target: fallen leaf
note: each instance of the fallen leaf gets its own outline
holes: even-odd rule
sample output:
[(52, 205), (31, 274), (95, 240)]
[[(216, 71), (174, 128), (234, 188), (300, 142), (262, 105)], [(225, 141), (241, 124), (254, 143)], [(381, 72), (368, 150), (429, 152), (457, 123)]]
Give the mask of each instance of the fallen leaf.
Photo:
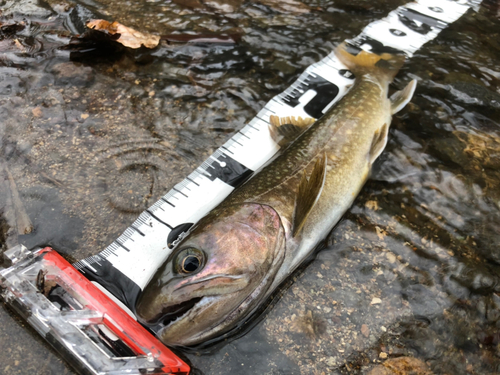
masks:
[(115, 41), (129, 48), (138, 49), (143, 45), (148, 48), (154, 48), (160, 43), (160, 36), (147, 33), (143, 33), (123, 25), (115, 21), (111, 23), (105, 20), (99, 19), (90, 21), (85, 25), (91, 29), (101, 31), (113, 35), (119, 35), (119, 38)]

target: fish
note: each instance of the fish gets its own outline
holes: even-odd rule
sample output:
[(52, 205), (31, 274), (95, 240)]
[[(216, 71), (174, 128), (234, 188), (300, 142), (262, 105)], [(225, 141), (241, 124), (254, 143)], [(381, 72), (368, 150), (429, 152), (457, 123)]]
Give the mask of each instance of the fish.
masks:
[(352, 46), (344, 42), (335, 49), (335, 53), (356, 77), (353, 86), (342, 99), (318, 120), (271, 116), (269, 130), (274, 140), (283, 147), (277, 156), (197, 223), (175, 248), (144, 289), (134, 309), (140, 323), (155, 331), (160, 340), (167, 345), (181, 347), (197, 345), (215, 339), (231, 331), (247, 318), (251, 317), (268, 298), (313, 252), (332, 230), (351, 205), (368, 178), (373, 164), (385, 148), (392, 116), (403, 108), (412, 98), (416, 85), (415, 79), (388, 99), (388, 87), (405, 61), (404, 55), (354, 50)]

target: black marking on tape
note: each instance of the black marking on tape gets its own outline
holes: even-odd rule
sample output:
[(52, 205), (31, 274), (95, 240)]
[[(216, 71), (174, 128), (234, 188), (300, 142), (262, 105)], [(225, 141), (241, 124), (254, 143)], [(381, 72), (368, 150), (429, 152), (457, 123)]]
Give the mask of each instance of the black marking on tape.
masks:
[(137, 228), (132, 224), (131, 227), (133, 229), (138, 233), (144, 237), (145, 235), (144, 233)]
[(290, 94), (287, 94), (283, 100), (292, 107), (298, 106), (300, 102), (299, 99), (303, 95), (309, 90), (313, 90), (317, 93), (303, 108), (306, 113), (313, 118), (317, 119), (323, 116), (323, 111), (338, 95), (340, 90), (338, 86), (320, 76), (310, 74), (296, 87), (292, 90)]
[(242, 132), (240, 131), (237, 132), (242, 135), (248, 139), (250, 139), (250, 137), (249, 137)]
[(232, 141), (243, 147), (243, 145), (234, 139), (231, 139)]
[(172, 230), (169, 234), (167, 240), (167, 246), (171, 249), (176, 245), (179, 240), (183, 238), (183, 234), (185, 235), (193, 225), (193, 223), (184, 223), (179, 225), (172, 229)]
[(339, 75), (340, 75), (345, 78), (354, 80), (355, 79), (355, 75), (349, 70), (345, 69), (341, 69), (340, 71), (339, 69)]
[(187, 198), (188, 196), (181, 191), (177, 189), (174, 187), (171, 189), (179, 193)]
[(147, 210), (148, 213), (157, 220), (161, 223), (168, 227), (168, 228), (172, 230), (174, 228), (171, 226), (167, 223), (162, 220), (152, 213), (151, 211)]
[(130, 248), (129, 250), (123, 243), (121, 243), (118, 239), (114, 241), (121, 247), (128, 252), (130, 252)]
[(200, 185), (190, 178), (188, 177), (185, 178), (197, 186), (201, 186)]
[(413, 31), (422, 35), (427, 35), (433, 28), (442, 29), (448, 25), (443, 21), (439, 20), (427, 15), (425, 15), (417, 11), (403, 7), (398, 9), (397, 14), (400, 22)]
[(261, 131), (260, 130), (249, 123), (247, 125), (257, 131)]
[(443, 9), (439, 7), (428, 7), (428, 9), (434, 12), (438, 13), (442, 13), (443, 11)]
[(348, 40), (346, 44), (346, 51), (355, 56), (356, 56), (363, 50), (361, 47), (366, 45), (370, 46), (369, 51), (376, 54), (381, 54), (385, 53), (394, 54), (401, 54), (404, 52), (392, 47), (386, 46), (381, 42), (363, 34), (362, 34), (352, 40)]
[(395, 36), (399, 37), (403, 37), (407, 35), (406, 33), (402, 31), (397, 29), (392, 28), (388, 31), (391, 31), (389, 32)]
[(234, 153), (225, 147), (223, 146), (220, 147), (229, 153), (233, 154), (234, 156)]
[[(94, 270), (90, 269), (83, 262), (83, 267), (80, 268), (80, 272), (85, 275), (87, 279), (98, 283), (122, 302), (134, 312), (136, 302), (141, 291), (140, 287), (136, 284), (127, 276), (115, 268), (109, 260), (101, 257), (99, 267), (93, 266)], [(88, 262), (91, 259), (87, 259)]]
[[(218, 162), (214, 162), (212, 165), (211, 176), (207, 176), (212, 182), (217, 178), (229, 185), (233, 187), (236, 187), (240, 185), (252, 175), (254, 171), (246, 167), (242, 164), (232, 158), (228, 155), (222, 155), (217, 158)], [(220, 164), (223, 163), (224, 167)]]
[[(159, 198), (166, 203), (172, 206), (173, 207), (174, 207), (176, 206), (164, 198), (163, 197)], [(152, 216), (154, 216), (153, 214)]]

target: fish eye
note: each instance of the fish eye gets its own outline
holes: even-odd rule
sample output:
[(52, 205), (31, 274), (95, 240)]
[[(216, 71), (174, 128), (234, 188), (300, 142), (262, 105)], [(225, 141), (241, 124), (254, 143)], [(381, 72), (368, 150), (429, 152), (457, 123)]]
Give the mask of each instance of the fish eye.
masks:
[(196, 248), (187, 248), (180, 251), (175, 258), (174, 265), (176, 273), (181, 274), (190, 274), (195, 272), (199, 270), (203, 266), (204, 260), (204, 253)]

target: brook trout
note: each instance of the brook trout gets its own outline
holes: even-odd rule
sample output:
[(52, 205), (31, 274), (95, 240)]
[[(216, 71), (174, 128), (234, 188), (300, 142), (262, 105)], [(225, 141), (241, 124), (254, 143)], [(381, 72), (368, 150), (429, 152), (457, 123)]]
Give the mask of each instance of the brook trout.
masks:
[(159, 338), (167, 345), (186, 346), (204, 342), (230, 330), (257, 309), (266, 299), (311, 253), (332, 229), (352, 203), (369, 176), (372, 164), (385, 148), (391, 116), (405, 106), (412, 96), (417, 82), (412, 80), (404, 90), (397, 92), (388, 100), (388, 86), (404, 62), (404, 56), (386, 54), (378, 55), (363, 51), (354, 56), (344, 42), (336, 50), (337, 57), (357, 76), (354, 85), (341, 101), (313, 124), (311, 119), (271, 118), (270, 132), (274, 139), (283, 146), (282, 151), (275, 159), (203, 218), (181, 242), (157, 272), (140, 297), (136, 310), (140, 322), (157, 330)]

